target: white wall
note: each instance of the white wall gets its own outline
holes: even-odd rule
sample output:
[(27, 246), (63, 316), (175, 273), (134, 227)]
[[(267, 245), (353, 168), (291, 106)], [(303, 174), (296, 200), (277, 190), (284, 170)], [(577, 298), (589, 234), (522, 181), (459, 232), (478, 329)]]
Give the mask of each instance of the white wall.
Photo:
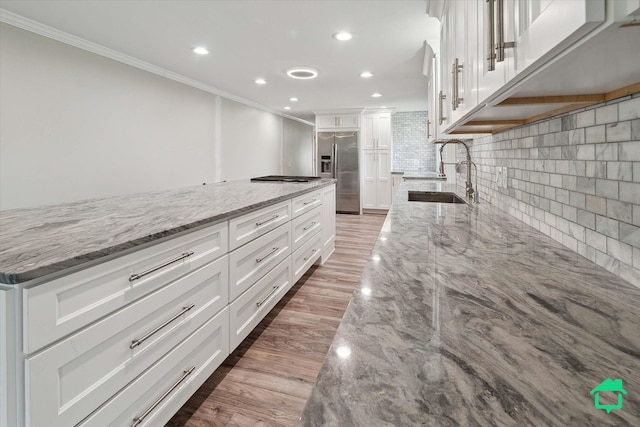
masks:
[(285, 118), (283, 121), (283, 166), (282, 173), (285, 175), (298, 175), (309, 176), (313, 174), (314, 148), (314, 127), (310, 125)]
[(248, 178), (261, 175), (280, 174), (282, 170), (282, 117), (250, 107), (228, 99), (222, 98), (220, 119), (221, 123), (221, 178), (228, 181)]
[(281, 172), (282, 152), (282, 117), (212, 95), (209, 93), (6, 24), (0, 24), (0, 210), (60, 203), (139, 192), (168, 189)]

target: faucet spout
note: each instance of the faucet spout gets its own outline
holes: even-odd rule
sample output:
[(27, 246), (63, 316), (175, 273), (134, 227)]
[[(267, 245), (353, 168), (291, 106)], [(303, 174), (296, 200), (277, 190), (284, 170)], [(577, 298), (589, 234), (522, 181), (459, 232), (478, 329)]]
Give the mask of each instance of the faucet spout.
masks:
[(440, 159), (441, 157), (439, 176), (442, 177), (446, 176), (444, 172), (444, 162), (442, 158), (443, 148), (449, 143), (457, 143), (461, 144), (465, 147), (466, 151), (467, 174), (466, 185), (466, 196), (472, 200), (475, 191), (472, 184), (471, 173), (471, 164), (472, 164), (470, 152), (468, 145), (463, 141), (459, 139), (449, 139), (444, 142), (441, 146), (440, 151)]

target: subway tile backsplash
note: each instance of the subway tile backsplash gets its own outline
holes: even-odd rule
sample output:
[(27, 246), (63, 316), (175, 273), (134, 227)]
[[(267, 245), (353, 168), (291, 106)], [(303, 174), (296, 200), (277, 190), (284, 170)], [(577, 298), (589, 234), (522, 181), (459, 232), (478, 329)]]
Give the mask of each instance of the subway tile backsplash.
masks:
[(436, 147), (432, 144), (427, 144), (427, 122), (428, 118), (426, 110), (417, 112), (401, 112), (395, 113), (392, 117), (393, 161), (393, 171), (400, 172), (435, 172), (437, 157)]
[[(482, 202), (489, 202), (508, 211), (512, 215), (636, 286), (640, 286), (640, 94), (634, 94), (493, 135), (474, 139), (471, 145), (472, 157), (478, 166), (478, 185)], [(507, 188), (499, 187), (496, 180), (498, 167), (508, 167)], [(464, 177), (459, 176), (458, 183), (464, 184)]]

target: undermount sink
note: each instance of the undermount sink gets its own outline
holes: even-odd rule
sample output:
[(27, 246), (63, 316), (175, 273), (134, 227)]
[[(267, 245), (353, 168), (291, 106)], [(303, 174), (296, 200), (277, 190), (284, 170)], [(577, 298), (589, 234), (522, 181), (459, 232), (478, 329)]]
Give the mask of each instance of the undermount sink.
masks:
[(458, 203), (467, 204), (462, 198), (458, 197), (455, 193), (449, 192), (436, 192), (414, 191), (408, 191), (408, 201), (430, 202), (439, 203)]

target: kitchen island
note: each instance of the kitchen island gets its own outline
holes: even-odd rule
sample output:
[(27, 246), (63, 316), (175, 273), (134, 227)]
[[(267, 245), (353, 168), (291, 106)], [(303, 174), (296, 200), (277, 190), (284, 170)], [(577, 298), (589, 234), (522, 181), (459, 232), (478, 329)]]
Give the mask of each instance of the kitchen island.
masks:
[(163, 425), (237, 347), (313, 264), (324, 262), (335, 248), (335, 180), (297, 183), (239, 181), (34, 208), (3, 211), (0, 215), (0, 426), (79, 426), (132, 425), (141, 427)]
[[(640, 426), (640, 290), (489, 204), (469, 205), (407, 201), (408, 191), (452, 191), (464, 198), (464, 190), (452, 185), (422, 181), (408, 181), (400, 186), (358, 287), (351, 300), (300, 420), (300, 426), (487, 426), (491, 425), (574, 426)], [(595, 408), (594, 400), (601, 392), (594, 389), (609, 378), (623, 380), (623, 407), (608, 412)], [(618, 393), (602, 392), (601, 404), (615, 405)]]

